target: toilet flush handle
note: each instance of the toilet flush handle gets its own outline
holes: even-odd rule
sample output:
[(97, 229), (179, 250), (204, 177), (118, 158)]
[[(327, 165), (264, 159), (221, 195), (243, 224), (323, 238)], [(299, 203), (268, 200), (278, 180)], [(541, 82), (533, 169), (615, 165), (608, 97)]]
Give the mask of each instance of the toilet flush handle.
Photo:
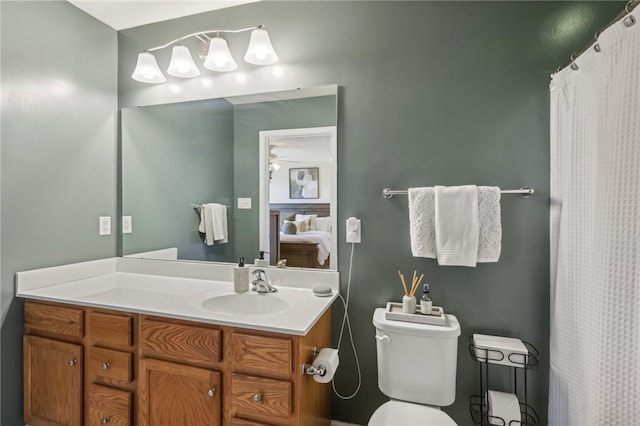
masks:
[(391, 340), (389, 336), (387, 335), (380, 335), (376, 334), (375, 337), (378, 340), (382, 342), (388, 343)]

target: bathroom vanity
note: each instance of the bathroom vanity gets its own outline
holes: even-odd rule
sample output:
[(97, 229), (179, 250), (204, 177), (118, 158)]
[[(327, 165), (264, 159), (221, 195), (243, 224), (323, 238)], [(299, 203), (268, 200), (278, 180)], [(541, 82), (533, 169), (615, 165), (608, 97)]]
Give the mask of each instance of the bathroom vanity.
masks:
[[(168, 276), (158, 273), (166, 266), (160, 261), (129, 260), (118, 258), (98, 262), (105, 273), (87, 272), (88, 263), (74, 265), (66, 271), (54, 268), (18, 273), (18, 295), (27, 298), (25, 305), (24, 370), (24, 421), (32, 425), (135, 425), (143, 426), (208, 425), (256, 426), (263, 425), (328, 425), (330, 421), (330, 385), (317, 383), (312, 376), (302, 374), (302, 365), (313, 361), (314, 349), (331, 346), (330, 306), (335, 297), (318, 298), (307, 288), (287, 288), (288, 281), (301, 282), (301, 271), (274, 271), (274, 283), (280, 290), (275, 297), (291, 306), (278, 305), (277, 312), (231, 314), (208, 311), (206, 302), (222, 296), (232, 304), (231, 282), (196, 278), (201, 272), (173, 273), (180, 276)], [(269, 307), (271, 295), (253, 294), (241, 294), (243, 302), (254, 300)], [(222, 280), (228, 272), (223, 265), (199, 265)], [(312, 280), (320, 280), (337, 287), (337, 276), (318, 277), (315, 271)]]

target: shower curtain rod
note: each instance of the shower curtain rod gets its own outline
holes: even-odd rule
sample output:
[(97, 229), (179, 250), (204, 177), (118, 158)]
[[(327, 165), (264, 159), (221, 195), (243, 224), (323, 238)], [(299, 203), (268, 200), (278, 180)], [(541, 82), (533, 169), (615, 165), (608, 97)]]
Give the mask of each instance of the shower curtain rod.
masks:
[(592, 42), (586, 45), (580, 50), (572, 54), (569, 60), (557, 68), (555, 72), (550, 75), (552, 76), (570, 65), (575, 70), (579, 69), (575, 63), (575, 59), (592, 47), (598, 52), (601, 50), (598, 44), (598, 36), (604, 31), (624, 18), (629, 18), (624, 21), (624, 26), (630, 27), (636, 23), (636, 18), (630, 14), (640, 4), (640, 0), (630, 0), (625, 6), (624, 10), (620, 12), (617, 16), (604, 27), (597, 31)]

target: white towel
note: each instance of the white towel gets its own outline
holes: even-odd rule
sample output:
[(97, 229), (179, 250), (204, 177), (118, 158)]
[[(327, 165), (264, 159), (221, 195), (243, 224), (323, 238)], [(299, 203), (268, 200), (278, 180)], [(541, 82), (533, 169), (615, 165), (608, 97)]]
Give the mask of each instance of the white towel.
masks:
[(201, 218), (198, 231), (205, 234), (205, 244), (209, 246), (214, 245), (214, 242), (223, 243), (228, 243), (227, 207), (225, 205), (213, 203), (202, 204), (200, 211), (200, 216)]
[(205, 221), (205, 244), (208, 246), (214, 245), (213, 226), (213, 210), (211, 204), (203, 204), (202, 209), (204, 215)]
[[(435, 214), (435, 187), (424, 187), (420, 188), (408, 188), (411, 251), (414, 257), (423, 257), (436, 259)], [(501, 252), (501, 212), (500, 208), (501, 194), (499, 187), (478, 186), (478, 210), (479, 230), (477, 263), (498, 262)]]
[(501, 222), (501, 210), (500, 206), (501, 192), (499, 187), (478, 186), (478, 206), (479, 228), (479, 241), (477, 263), (498, 262), (501, 252), (501, 239), (502, 235)]
[(454, 266), (466, 266), (475, 267), (477, 262), (479, 233), (478, 204), (478, 194), (477, 187), (473, 185), (451, 187), (435, 186), (435, 228), (436, 252), (439, 265)]
[(204, 204), (203, 204), (199, 206), (200, 221), (198, 229), (199, 232), (204, 234), (206, 232), (205, 221), (205, 213)]
[(435, 191), (433, 187), (423, 187), (419, 188), (408, 188), (408, 204), (410, 227), (411, 250), (414, 257), (436, 258), (435, 239)]
[(212, 217), (213, 227), (213, 238), (216, 242), (221, 243), (228, 243), (227, 211), (227, 206), (220, 204), (214, 203), (210, 205), (213, 213)]

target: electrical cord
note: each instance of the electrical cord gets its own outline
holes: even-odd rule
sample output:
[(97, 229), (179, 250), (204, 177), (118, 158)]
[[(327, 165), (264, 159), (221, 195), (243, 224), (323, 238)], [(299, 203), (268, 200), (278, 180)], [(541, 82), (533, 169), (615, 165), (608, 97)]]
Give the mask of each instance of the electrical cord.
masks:
[(345, 323), (347, 326), (351, 345), (354, 355), (358, 377), (358, 383), (356, 389), (351, 395), (345, 396), (341, 395), (337, 390), (335, 384), (335, 376), (332, 380), (332, 388), (335, 394), (340, 398), (344, 400), (352, 399), (359, 392), (362, 382), (361, 371), (357, 352), (355, 346), (349, 318), (348, 315), (348, 309), (350, 294), (351, 281), (354, 249), (355, 243), (352, 243), (349, 266), (346, 301), (338, 291), (338, 295), (342, 302), (344, 307), (344, 313), (337, 345), (338, 354), (339, 353), (344, 332)]

